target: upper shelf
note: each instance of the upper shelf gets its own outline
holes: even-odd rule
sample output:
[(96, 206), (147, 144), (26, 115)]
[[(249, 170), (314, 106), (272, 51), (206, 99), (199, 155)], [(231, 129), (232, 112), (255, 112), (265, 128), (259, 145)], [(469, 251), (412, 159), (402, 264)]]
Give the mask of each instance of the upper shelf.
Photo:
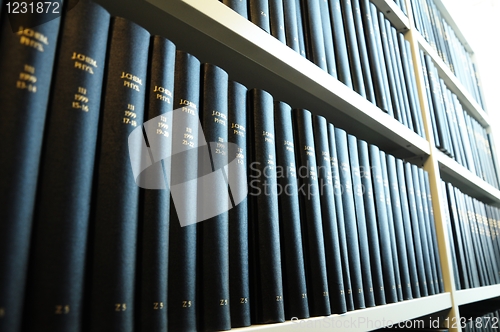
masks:
[(317, 317), (306, 319), (275, 324), (257, 325), (245, 328), (231, 329), (237, 331), (269, 331), (278, 332), (301, 331), (311, 331), (342, 330), (352, 332), (372, 331), (384, 327), (392, 325), (405, 321), (425, 316), (451, 308), (451, 299), (450, 292), (386, 305), (382, 305), (365, 309), (351, 311), (341, 315), (333, 315), (326, 317)]
[(380, 11), (384, 13), (387, 18), (388, 18), (398, 31), (403, 32), (407, 31), (410, 27), (408, 18), (393, 0), (371, 0), (371, 1)]
[(472, 116), (485, 128), (489, 127), (490, 123), (489, 116), (473, 98), (463, 85), (444, 62), (435, 50), (424, 38), (417, 30), (416, 33), (417, 41), (419, 44), (420, 48), (430, 55), (439, 72), (439, 76), (443, 79), (449, 89), (454, 93), (455, 93), (463, 106), (469, 113)]
[(463, 305), (467, 304), (500, 297), (500, 285), (493, 285), (489, 286), (467, 289), (463, 290), (459, 290), (455, 292), (454, 299), (457, 305)]
[(495, 188), (471, 172), (451, 158), (436, 149), (442, 179), (451, 183), (466, 194), (476, 198), (486, 203), (498, 206), (500, 206), (500, 191)]
[(113, 14), (132, 19), (153, 33), (160, 34), (172, 40), (178, 47), (195, 55), (203, 62), (209, 62), (220, 66), (228, 72), (231, 79), (238, 81), (249, 87), (261, 88), (271, 93), (276, 100), (281, 100), (296, 108), (307, 108), (314, 114), (323, 115), (332, 123), (396, 156), (401, 158), (418, 155), (426, 155), (430, 153), (429, 143), (410, 130), (333, 77), (249, 21), (218, 1), (196, 0), (126, 0), (119, 2), (111, 0), (97, 0)]

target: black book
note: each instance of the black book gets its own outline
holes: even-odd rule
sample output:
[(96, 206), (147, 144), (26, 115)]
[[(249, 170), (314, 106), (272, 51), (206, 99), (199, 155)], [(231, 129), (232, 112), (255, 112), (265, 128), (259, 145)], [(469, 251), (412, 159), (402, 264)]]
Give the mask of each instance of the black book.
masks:
[(297, 27), (297, 33), (299, 48), (299, 54), (304, 57), (307, 57), (306, 50), (306, 44), (304, 35), (305, 33), (305, 24), (304, 26), (301, 4), (301, 0), (290, 0), (295, 2), (296, 17)]
[(353, 84), (353, 89), (362, 96), (366, 98), (366, 93), (361, 62), (360, 57), (355, 25), (354, 21), (353, 12), (351, 4), (349, 0), (340, 0), (342, 10), (342, 14), (345, 30), (345, 36), (347, 47), (350, 65), (350, 70), (352, 78)]
[(269, 6), (269, 15), (271, 35), (273, 36), (281, 42), (286, 44), (285, 26), (284, 9), (284, 5), (282, 0), (268, 0)]
[[(300, 319), (309, 317), (308, 295), (306, 281), (306, 268), (304, 262), (304, 255), (301, 224), (300, 198), (298, 188), (297, 171), (293, 131), (292, 112), (290, 106), (282, 102), (275, 102), (275, 121), (277, 166), (278, 184), (281, 252), (284, 294), (284, 300), (286, 319), (296, 317)], [(308, 243), (307, 238), (304, 242)]]
[(328, 71), (326, 59), (324, 39), (320, 5), (320, 0), (301, 0), (301, 13), (302, 15), (307, 58), (312, 62), (325, 71)]
[(389, 186), (394, 228), (398, 260), (401, 282), (402, 291), (404, 300), (413, 299), (410, 275), (409, 260), (407, 250), (407, 246), (405, 237), (403, 216), (401, 200), (398, 183), (396, 168), (396, 160), (394, 156), (387, 154), (386, 156), (387, 164), (388, 182)]
[(171, 41), (160, 36), (153, 36), (151, 40), (149, 71), (149, 79), (148, 104), (145, 116), (144, 130), (152, 157), (151, 166), (144, 171), (140, 179), (144, 182), (142, 197), (142, 222), (140, 228), (139, 246), (140, 260), (140, 319), (139, 326), (142, 331), (166, 330), (168, 326), (167, 290), (168, 280), (168, 259), (170, 211), (170, 168), (172, 121), (175, 59), (176, 47)]
[(387, 163), (386, 153), (380, 150), (380, 162), (382, 174), (386, 206), (388, 224), (390, 243), (391, 247), (393, 264), (395, 281), (396, 285), (396, 289), (398, 301), (403, 301), (403, 297), (399, 264), (399, 257), (396, 240), (394, 221), (393, 211), (388, 178)]
[[(468, 288), (462, 282), (464, 275), (460, 269), (460, 264), (455, 245), (451, 243), (450, 246), (450, 250), (452, 261), (452, 265), (455, 282), (455, 286), (457, 290)], [(451, 207), (447, 195), (443, 195), (445, 211), (445, 217), (448, 235), (450, 242), (456, 242), (456, 234), (454, 234), (453, 229), (451, 223), (452, 223), (451, 216)], [(441, 180), (441, 185), (443, 193), (447, 191), (445, 182)]]
[(247, 0), (221, 0), (223, 3), (232, 9), (243, 17), (248, 19)]
[(411, 164), (406, 162), (404, 165), (404, 170), (407, 195), (409, 207), (409, 214), (408, 223), (411, 227), (411, 231), (406, 238), (412, 237), (413, 241), (416, 261), (416, 266), (418, 277), (419, 292), (422, 297), (428, 296), (428, 288), (426, 276), (427, 276), (423, 253), (423, 245), (421, 239), (420, 233), (418, 213), (415, 190), (414, 187), (414, 181), (412, 173)]
[(371, 71), (371, 77), (376, 103), (376, 105), (387, 113), (389, 109), (387, 105), (389, 101), (387, 99), (386, 93), (384, 88), (385, 82), (383, 77), (379, 59), (381, 55), (378, 51), (378, 44), (375, 33), (370, 8), (370, 4), (369, 0), (360, 0), (361, 16), (363, 20), (363, 24), (365, 36), (366, 51)]
[(363, 195), (365, 211), (369, 250), (370, 256), (370, 263), (372, 275), (373, 291), (376, 305), (381, 305), (386, 304), (382, 266), (379, 237), (378, 233), (377, 218), (374, 199), (373, 187), (371, 177), (371, 169), (369, 157), (368, 145), (366, 141), (358, 140), (358, 149), (360, 173), (362, 185), (364, 189)]
[(202, 329), (207, 330), (227, 330), (231, 329), (229, 302), (229, 227), (228, 210), (232, 205), (230, 201), (228, 182), (228, 175), (225, 168), (228, 163), (228, 125), (227, 121), (228, 111), (228, 74), (219, 67), (211, 64), (203, 64), (201, 68), (202, 82), (202, 88), (200, 98), (200, 117), (203, 133), (208, 146), (208, 149), (199, 150), (198, 172), (197, 207), (198, 219), (200, 223), (200, 242), (199, 247), (201, 251), (201, 278), (200, 282), (202, 301)]
[[(327, 272), (327, 266), (325, 252), (325, 242), (324, 238), (323, 219), (327, 217), (332, 218), (332, 213), (331, 209), (325, 210), (326, 206), (322, 205), (320, 189), (318, 182), (318, 173), (314, 139), (313, 132), (312, 116), (310, 112), (302, 109), (294, 110), (294, 125), (297, 150), (297, 163), (299, 182), (299, 195), (301, 199), (301, 210), (302, 230), (304, 242), (306, 276), (309, 301), (309, 310), (312, 316), (326, 316), (331, 314)], [(326, 227), (326, 231), (330, 230)]]
[(372, 173), (372, 179), (374, 191), (374, 196), (380, 241), (380, 249), (382, 260), (382, 265), (384, 280), (384, 286), (387, 303), (394, 303), (398, 301), (395, 276), (395, 272), (393, 264), (391, 241), (388, 220), (387, 202), (385, 197), (385, 193), (383, 179), (383, 175), (380, 160), (380, 151), (378, 147), (374, 145), (369, 145), (370, 162)]
[(296, 4), (295, 0), (283, 2), (285, 31), (286, 43), (288, 46), (298, 53), (300, 54), (298, 25), (297, 20), (298, 16), (297, 11)]
[[(347, 135), (345, 131), (335, 127), (335, 141), (337, 149), (337, 156), (338, 160), (340, 184), (343, 189), (342, 196), (342, 204), (344, 215), (345, 236), (348, 256), (353, 299), (355, 309), (365, 308), (360, 253), (356, 214), (349, 157)], [(339, 231), (339, 237), (343, 236)]]
[(365, 90), (367, 99), (374, 104), (376, 104), (376, 100), (373, 82), (372, 79), (372, 73), (370, 63), (368, 57), (368, 52), (367, 43), (365, 37), (365, 27), (363, 21), (361, 9), (360, 4), (360, 0), (351, 0), (352, 7), (355, 27), (358, 44), (360, 59), (364, 81)]
[(322, 29), (324, 41), (325, 53), (325, 57), (327, 68), (328, 73), (333, 77), (337, 78), (337, 72), (335, 56), (335, 49), (333, 41), (332, 26), (331, 18), (330, 17), (328, 0), (319, 0), (320, 11), (321, 15)]
[(249, 232), (251, 240), (250, 263), (253, 290), (252, 295), (252, 307), (253, 322), (262, 323), (283, 322), (285, 318), (284, 312), (283, 297), (282, 275), (279, 233), (279, 211), (277, 189), (276, 156), (273, 108), (273, 100), (270, 94), (262, 90), (252, 89), (249, 94), (250, 116), (249, 127), (253, 129), (250, 141), (252, 146), (251, 161), (254, 166), (250, 167), (249, 181), (251, 200)]
[(136, 243), (139, 212), (139, 187), (136, 182), (136, 170), (142, 163), (141, 146), (143, 145), (142, 128), (146, 97), (146, 83), (150, 35), (145, 29), (123, 18), (116, 17), (112, 20), (110, 38), (103, 106), (95, 206), (95, 216), (93, 228), (93, 246), (90, 309), (90, 330), (95, 331), (111, 330), (132, 331), (134, 326)]
[[(346, 311), (350, 311), (354, 310), (354, 302), (352, 292), (350, 273), (349, 262), (347, 248), (345, 225), (342, 197), (343, 188), (340, 181), (340, 173), (337, 155), (337, 146), (335, 136), (335, 127), (330, 122), (328, 125), (328, 136), (331, 168), (334, 193), (334, 197), (337, 225), (337, 236), (339, 244), (340, 263), (336, 266), (340, 266), (342, 274), (344, 288), (341, 292), (345, 299), (345, 307), (341, 307)], [(332, 240), (335, 240), (335, 230), (332, 226)]]
[(268, 0), (248, 0), (248, 12), (249, 20), (256, 25), (261, 28), (268, 33), (271, 33), (270, 22), (270, 18), (269, 5)]
[(26, 323), (29, 329), (34, 330), (43, 327), (52, 331), (81, 330), (83, 321), (83, 304), (85, 263), (87, 248), (87, 236), (91, 206), (92, 183), (98, 130), (102, 87), (110, 17), (105, 9), (89, 1), (80, 1), (77, 6), (66, 12), (60, 42), (58, 58), (54, 72), (54, 80), (45, 133), (44, 149), (41, 167), (30, 264)]
[(0, 214), (0, 307), (4, 313), (0, 323), (0, 329), (8, 327), (14, 330), (19, 330), (21, 324), (29, 255), (32, 220), (34, 213), (36, 189), (44, 128), (57, 41), (60, 22), (59, 17), (37, 26), (39, 18), (43, 19), (46, 15), (28, 15), (31, 21), (12, 27), (5, 13), (1, 25), (0, 48), (2, 52), (0, 56), (0, 66), (2, 77), (0, 99), (0, 128), (2, 135), (0, 142), (0, 197), (2, 204)]
[[(229, 81), (228, 94), (228, 121), (229, 125), (228, 142), (235, 145), (237, 152), (229, 155), (229, 161), (236, 159), (236, 167), (229, 168), (229, 182), (233, 198), (240, 197), (240, 202), (229, 210), (229, 272), (230, 302), (231, 323), (232, 327), (242, 327), (251, 325), (250, 308), (250, 299), (248, 243), (248, 216), (247, 159), (247, 88), (240, 83)], [(232, 151), (230, 146), (229, 151)]]
[(406, 249), (408, 260), (408, 265), (413, 298), (417, 298), (421, 297), (417, 261), (415, 244), (413, 238), (411, 224), (410, 203), (408, 199), (405, 172), (405, 167), (401, 159), (396, 159), (396, 168), (397, 178), (399, 185), (399, 191), (401, 203), (401, 207), (403, 222), (403, 226), (406, 245)]
[(373, 286), (371, 273), (370, 252), (366, 219), (363, 192), (364, 188), (361, 179), (361, 171), (358, 153), (358, 149), (357, 140), (355, 136), (349, 134), (347, 137), (349, 154), (349, 159), (352, 177), (352, 189), (354, 196), (354, 202), (357, 224), (361, 267), (361, 271), (364, 289), (365, 307), (371, 307), (375, 306), (375, 298), (373, 290)]
[(344, 292), (344, 282), (342, 272), (342, 263), (338, 233), (337, 208), (335, 204), (335, 194), (334, 181), (332, 172), (328, 130), (328, 124), (325, 118), (316, 115), (313, 120), (314, 144), (315, 144), (317, 169), (321, 202), (321, 210), (323, 226), (323, 233), (325, 245), (326, 262), (330, 301), (332, 313), (340, 314), (346, 312), (346, 304)]
[(350, 64), (345, 34), (344, 24), (342, 17), (342, 11), (340, 3), (340, 0), (329, 0), (330, 16), (332, 24), (333, 34), (333, 42), (335, 46), (335, 56), (337, 68), (337, 78), (343, 83), (352, 89), (353, 85), (350, 69)]
[(434, 258), (431, 254), (431, 247), (429, 244), (424, 210), (423, 203), (421, 186), (419, 172), (419, 168), (415, 165), (411, 165), (412, 171), (413, 184), (415, 196), (417, 211), (417, 216), (418, 220), (417, 224), (419, 228), (420, 239), (422, 246), (424, 264), (425, 268), (428, 291), (429, 295), (433, 295), (436, 294), (436, 283), (437, 281), (435, 267), (433, 258)]
[(422, 68), (422, 73), (426, 92), (425, 105), (429, 112), (432, 128), (434, 143), (435, 146), (437, 147), (441, 145), (440, 136), (438, 136), (436, 121), (436, 119), (432, 102), (432, 98), (431, 94), (432, 94), (429, 81), (428, 69), (425, 63), (424, 53), (421, 49), (420, 54), (420, 64)]
[(197, 58), (186, 52), (177, 50), (175, 59), (174, 94), (173, 103), (174, 113), (172, 117), (172, 129), (171, 190), (169, 244), (169, 252), (174, 254), (169, 255), (168, 268), (168, 329), (176, 331), (191, 331), (197, 329), (198, 307), (198, 301), (199, 297), (197, 283), (199, 271), (197, 252), (198, 252), (197, 205), (192, 199), (197, 196), (197, 182), (192, 180), (198, 178), (198, 148), (200, 144), (199, 122), (200, 82), (200, 63)]

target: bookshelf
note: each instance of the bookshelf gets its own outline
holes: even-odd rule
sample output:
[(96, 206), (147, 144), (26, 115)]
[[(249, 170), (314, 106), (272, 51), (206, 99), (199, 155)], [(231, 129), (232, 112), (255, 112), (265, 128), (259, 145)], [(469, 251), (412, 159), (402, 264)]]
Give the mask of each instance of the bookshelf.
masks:
[[(111, 0), (97, 0), (113, 14), (131, 19), (148, 29), (153, 34), (160, 34), (172, 40), (179, 48), (195, 54), (202, 62), (209, 62), (220, 65), (228, 71), (233, 79), (250, 86), (267, 90), (278, 100), (285, 100), (293, 107), (305, 107), (316, 114), (320, 114), (340, 127), (398, 157), (422, 161), (425, 170), (429, 171), (441, 261), (445, 286), (445, 293), (418, 299), (349, 312), (345, 314), (311, 318), (299, 323), (289, 321), (279, 324), (258, 325), (234, 330), (241, 331), (282, 331), (301, 330), (301, 326), (307, 326), (307, 331), (324, 330), (326, 324), (330, 327), (360, 318), (377, 319), (383, 317), (395, 323), (447, 310), (448, 317), (460, 317), (459, 306), (500, 296), (500, 285), (456, 291), (455, 286), (449, 240), (444, 220), (445, 212), (441, 197), (440, 180), (444, 179), (468, 194), (486, 203), (500, 206), (500, 191), (479, 178), (437, 149), (434, 145), (429, 110), (425, 108), (425, 87), (418, 53), (420, 49), (430, 55), (442, 79), (472, 116), (487, 130), (491, 130), (489, 116), (472, 97), (430, 45), (415, 28), (412, 17), (410, 0), (406, 0), (408, 18), (392, 0), (376, 0), (372, 1), (410, 42), (427, 140), (423, 139), (312, 63), (218, 1), (214, 0), (178, 0), (174, 1), (152, 0), (127, 0), (119, 3)], [(434, 1), (469, 52), (472, 50), (440, 0)], [(383, 326), (371, 328), (354, 328), (349, 331), (363, 331), (375, 329)], [(461, 331), (460, 326), (449, 331)]]

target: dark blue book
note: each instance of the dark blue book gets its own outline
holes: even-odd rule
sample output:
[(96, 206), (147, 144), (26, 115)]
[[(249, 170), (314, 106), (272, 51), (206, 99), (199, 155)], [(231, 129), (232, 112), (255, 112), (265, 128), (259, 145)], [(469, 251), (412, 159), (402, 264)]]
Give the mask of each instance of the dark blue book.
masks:
[(321, 211), (323, 227), (323, 234), (325, 246), (326, 261), (330, 303), (332, 313), (340, 314), (346, 312), (346, 305), (344, 291), (344, 284), (342, 272), (342, 264), (338, 234), (338, 224), (335, 200), (334, 182), (332, 173), (330, 152), (329, 145), (328, 124), (325, 118), (320, 116), (314, 116), (313, 121), (314, 142), (315, 146), (318, 182), (321, 205)]
[(370, 264), (372, 275), (373, 291), (376, 305), (381, 305), (386, 304), (382, 266), (379, 235), (373, 188), (371, 174), (372, 172), (369, 157), (368, 145), (366, 141), (358, 140), (358, 151), (361, 182), (364, 190), (363, 197), (365, 212), (370, 258)]
[[(280, 172), (278, 178), (278, 185), (280, 228), (280, 236), (285, 309), (286, 319), (297, 318), (306, 318), (310, 316), (309, 302), (311, 299), (306, 282), (306, 270), (304, 252), (310, 251), (304, 248), (304, 243), (308, 243), (307, 239), (303, 240), (300, 203), (301, 195), (299, 196), (296, 158), (296, 143), (294, 139), (292, 113), (290, 106), (282, 102), (274, 102), (275, 122), (277, 168)], [(310, 258), (305, 260), (309, 262)]]
[(325, 48), (321, 15), (320, 0), (300, 0), (301, 4), (301, 10), (304, 32), (304, 36), (307, 58), (312, 62), (325, 71), (328, 71), (326, 59)]
[(387, 303), (393, 303), (398, 302), (395, 273), (393, 262), (392, 250), (387, 207), (387, 203), (385, 195), (383, 174), (380, 159), (380, 151), (378, 147), (374, 145), (369, 145), (370, 162), (372, 174), (372, 180), (374, 191), (374, 197), (377, 217), (380, 242), (380, 249), (382, 260), (382, 265), (384, 281), (384, 287)]
[(305, 257), (306, 277), (308, 285), (309, 309), (311, 316), (327, 316), (331, 314), (327, 273), (327, 269), (323, 223), (323, 217), (322, 212), (326, 212), (322, 206), (318, 176), (315, 147), (313, 132), (312, 116), (309, 111), (302, 109), (294, 110), (294, 128), (297, 145), (297, 163), (299, 171), (298, 175), (299, 179), (299, 195), (301, 199), (301, 214)]
[(168, 269), (168, 329), (176, 331), (189, 331), (196, 330), (198, 326), (199, 298), (199, 288), (197, 282), (199, 276), (198, 249), (198, 241), (199, 234), (197, 222), (197, 203), (192, 200), (197, 194), (197, 181), (192, 180), (198, 178), (198, 152), (204, 150), (200, 147), (199, 116), (201, 81), (200, 63), (197, 58), (186, 52), (177, 50), (175, 58), (173, 107), (175, 111), (172, 117), (172, 124), (171, 193), (169, 241), (169, 252), (174, 254), (169, 254)]
[[(141, 133), (146, 99), (146, 84), (150, 36), (145, 29), (123, 18), (116, 17), (112, 20), (104, 96), (95, 205), (95, 214), (92, 241), (93, 245), (91, 290), (90, 299), (90, 331), (116, 330), (133, 331), (134, 327), (135, 307), (136, 258), (137, 234), (139, 215), (139, 187), (136, 182), (134, 171), (141, 161), (140, 147), (143, 143), (142, 135), (131, 135), (137, 127)], [(123, 53), (130, 55), (122, 58)]]
[(297, 33), (299, 48), (299, 54), (304, 57), (307, 57), (306, 50), (306, 44), (304, 34), (305, 34), (303, 18), (301, 4), (301, 0), (290, 0), (295, 2), (296, 17), (297, 27)]
[(148, 141), (151, 154), (154, 158), (152, 165), (141, 174), (140, 181), (144, 181), (145, 186), (142, 195), (142, 220), (139, 240), (140, 296), (140, 318), (139, 325), (141, 331), (167, 330), (168, 324), (168, 288), (168, 277), (170, 206), (170, 158), (172, 146), (171, 138), (172, 128), (174, 77), (176, 46), (170, 41), (160, 36), (153, 36), (151, 40), (149, 71), (149, 88), (147, 96), (148, 102), (145, 117), (144, 131)]
[(250, 167), (249, 178), (249, 193), (251, 197), (250, 232), (251, 245), (250, 258), (252, 297), (251, 301), (252, 317), (252, 322), (259, 323), (268, 323), (283, 322), (285, 318), (283, 299), (283, 292), (280, 241), (279, 216), (279, 208), (277, 190), (276, 154), (275, 137), (273, 99), (268, 92), (254, 88), (249, 91), (250, 126), (253, 135), (249, 138), (251, 143), (251, 161), (254, 166)]
[(342, 198), (343, 189), (340, 182), (339, 165), (337, 155), (337, 146), (335, 136), (335, 128), (330, 122), (328, 125), (328, 138), (333, 187), (335, 208), (337, 225), (337, 229), (332, 227), (331, 233), (332, 239), (332, 244), (338, 237), (339, 255), (340, 256), (334, 255), (336, 268), (341, 270), (343, 283), (338, 283), (340, 290), (338, 307), (339, 305), (339, 310), (348, 311), (354, 310), (354, 302), (352, 292), (350, 273), (344, 222), (344, 216)]
[(89, 1), (80, 1), (78, 5), (65, 13), (57, 60), (54, 70), (54, 82), (45, 132), (44, 150), (41, 165), (34, 229), (29, 277), (27, 309), (25, 319), (27, 329), (35, 330), (41, 326), (51, 331), (81, 331), (84, 320), (83, 306), (85, 290), (85, 263), (87, 251), (87, 239), (91, 206), (95, 156), (98, 132), (102, 90), (110, 17), (108, 12), (101, 7)]
[(223, 3), (245, 18), (248, 19), (248, 17), (247, 0), (221, 0), (222, 2)]
[[(344, 130), (335, 127), (335, 143), (336, 141), (340, 184), (343, 189), (341, 197), (344, 214), (344, 218), (345, 236), (349, 263), (351, 284), (352, 284), (352, 293), (355, 309), (365, 308), (361, 263), (357, 225), (356, 212), (355, 207), (348, 147), (347, 134)], [(339, 237), (343, 236), (339, 234)]]
[(231, 326), (236, 327), (250, 326), (251, 322), (250, 311), (250, 297), (248, 243), (248, 210), (247, 165), (248, 161), (247, 148), (247, 88), (240, 83), (229, 81), (228, 94), (228, 121), (229, 125), (228, 140), (229, 144), (234, 144), (235, 151), (229, 147), (229, 163), (236, 161), (236, 166), (229, 169), (229, 182), (233, 199), (238, 198), (239, 203), (229, 210), (229, 275)]
[(337, 78), (348, 87), (353, 88), (353, 83), (351, 74), (350, 63), (346, 39), (344, 23), (343, 21), (340, 0), (329, 0), (330, 16), (332, 24), (333, 36), (333, 43), (335, 47), (335, 56), (337, 68)]
[(296, 1), (295, 0), (291, 1), (287, 1), (283, 3), (284, 17), (285, 30), (286, 44), (291, 48), (298, 53), (300, 53), (298, 24), (297, 21), (298, 16), (297, 12)]
[(370, 252), (364, 200), (364, 187), (361, 178), (361, 171), (360, 160), (358, 152), (358, 146), (356, 137), (349, 134), (347, 138), (348, 142), (349, 156), (349, 160), (351, 168), (353, 192), (359, 241), (359, 247), (361, 262), (361, 271), (363, 282), (365, 303), (367, 307), (372, 307), (376, 305), (373, 289)]
[(332, 25), (329, 8), (328, 0), (319, 0), (320, 11), (321, 15), (322, 30), (323, 34), (325, 51), (325, 57), (327, 68), (328, 73), (333, 77), (337, 78), (337, 72), (335, 56), (335, 46), (333, 42)]
[(205, 137), (208, 147), (199, 153), (198, 169), (197, 208), (200, 232), (201, 270), (200, 286), (202, 290), (201, 294), (202, 330), (227, 330), (231, 329), (229, 302), (229, 224), (228, 211), (232, 206), (228, 183), (228, 176), (226, 168), (228, 164), (228, 74), (218, 66), (206, 63), (201, 66), (202, 79), (200, 101), (200, 117), (202, 133)]
[(21, 324), (29, 255), (32, 224), (34, 212), (36, 191), (45, 121), (59, 29), (60, 18), (56, 18), (40, 25), (38, 19), (43, 19), (46, 15), (28, 15), (29, 21), (12, 25), (4, 12), (0, 30), (0, 46), (3, 51), (0, 57), (0, 67), (2, 75), (0, 99), (0, 128), (2, 135), (0, 142), (0, 198), (2, 205), (0, 212), (0, 284), (0, 297), (4, 315), (0, 322), (0, 329), (19, 330)]
[(284, 11), (284, 7), (283, 0), (268, 0), (269, 4), (270, 27), (271, 35), (273, 36), (281, 42), (286, 44), (285, 24)]
[(269, 5), (268, 0), (248, 0), (248, 19), (253, 23), (265, 31), (270, 34), (271, 32), (270, 24), (270, 20)]

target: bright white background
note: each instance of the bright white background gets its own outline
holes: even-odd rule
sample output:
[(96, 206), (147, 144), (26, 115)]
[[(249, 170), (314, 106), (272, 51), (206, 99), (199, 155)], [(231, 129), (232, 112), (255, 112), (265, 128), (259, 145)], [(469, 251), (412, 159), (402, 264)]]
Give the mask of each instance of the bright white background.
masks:
[(442, 0), (474, 52), (474, 56), (478, 69), (481, 80), (487, 111), (491, 119), (497, 153), (500, 157), (500, 0)]

